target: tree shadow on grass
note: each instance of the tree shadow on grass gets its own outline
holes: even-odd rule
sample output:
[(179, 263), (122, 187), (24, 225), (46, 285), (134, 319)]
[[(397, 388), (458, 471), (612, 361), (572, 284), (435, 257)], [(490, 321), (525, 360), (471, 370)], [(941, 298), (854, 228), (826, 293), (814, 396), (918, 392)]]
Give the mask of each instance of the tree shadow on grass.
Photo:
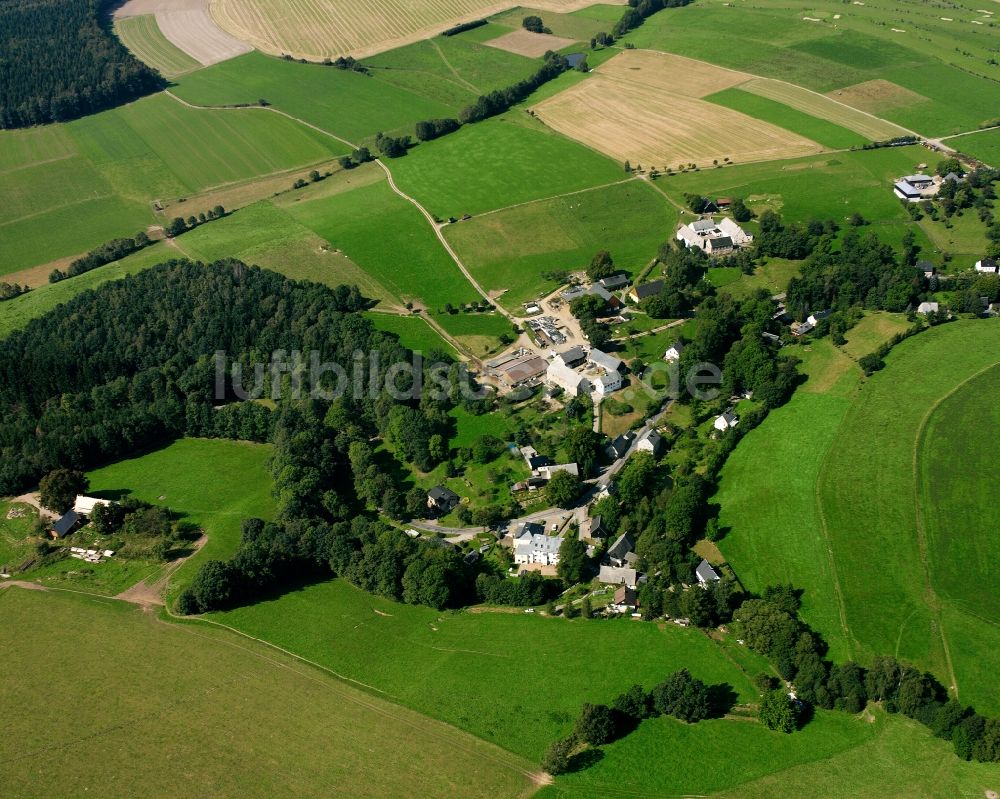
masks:
[(722, 683), (708, 686), (708, 696), (710, 708), (710, 718), (720, 718), (724, 716), (737, 704), (738, 696), (732, 686), (727, 683)]
[(604, 757), (604, 753), (601, 749), (593, 747), (589, 747), (571, 756), (566, 771), (569, 773), (579, 772), (589, 768), (601, 761)]

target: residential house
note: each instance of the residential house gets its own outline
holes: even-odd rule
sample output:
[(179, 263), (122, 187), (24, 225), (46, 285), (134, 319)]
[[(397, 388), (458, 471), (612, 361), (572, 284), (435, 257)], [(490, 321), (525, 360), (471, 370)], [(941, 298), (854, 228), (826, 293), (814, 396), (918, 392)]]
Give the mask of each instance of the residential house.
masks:
[(725, 255), (733, 252), (735, 248), (732, 239), (726, 236), (722, 236), (714, 238), (708, 239), (704, 248), (706, 253), (710, 255)]
[(546, 372), (546, 379), (548, 383), (561, 389), (571, 396), (575, 397), (581, 394), (589, 394), (591, 386), (586, 376), (577, 372), (558, 361), (554, 360), (549, 365)]
[(440, 485), (431, 489), (428, 493), (427, 505), (429, 509), (445, 514), (450, 512), (460, 503), (460, 497), (456, 493), (445, 487)]
[(80, 514), (73, 510), (70, 510), (54, 523), (50, 529), (50, 535), (55, 539), (62, 539), (69, 535), (83, 525), (84, 519)]
[(620, 373), (624, 367), (624, 362), (619, 358), (613, 355), (608, 354), (598, 349), (591, 349), (587, 357), (588, 361), (595, 366), (602, 368), (609, 373)]
[(722, 579), (712, 566), (704, 558), (695, 570), (695, 574), (699, 584), (706, 589), (711, 583), (718, 582)]
[(1000, 273), (1000, 265), (995, 259), (989, 258), (985, 258), (976, 262), (975, 267), (976, 272), (990, 274), (995, 274)]
[(567, 463), (565, 464), (546, 465), (536, 470), (535, 476), (542, 478), (546, 481), (550, 480), (552, 476), (558, 472), (564, 471), (578, 477), (579, 475), (579, 468), (577, 463)]
[(730, 409), (716, 418), (714, 424), (714, 428), (720, 432), (724, 432), (737, 426), (739, 421), (738, 417)]
[(518, 530), (514, 540), (514, 563), (520, 565), (530, 564), (551, 565), (557, 565), (559, 560), (559, 550), (564, 538), (560, 536), (548, 536), (543, 533), (543, 526), (531, 523), (524, 523)]
[(635, 588), (623, 585), (615, 591), (612, 602), (607, 606), (610, 611), (618, 613), (631, 613), (635, 611), (638, 606), (638, 596)]
[(635, 588), (638, 582), (638, 574), (635, 568), (628, 567), (616, 567), (608, 565), (602, 565), (599, 570), (598, 581), (603, 584), (618, 585), (623, 585), (631, 588)]
[(629, 294), (630, 299), (637, 304), (648, 297), (657, 295), (663, 290), (664, 284), (664, 280), (657, 280), (646, 283), (634, 285)]
[(634, 551), (635, 543), (631, 536), (627, 533), (623, 533), (611, 545), (605, 554), (606, 561), (611, 565), (617, 567), (621, 567), (632, 566), (637, 558)]
[(609, 459), (613, 461), (617, 460), (625, 456), (631, 447), (635, 435), (633, 431), (628, 431), (614, 438), (606, 447), (605, 451)]
[(658, 455), (662, 445), (662, 438), (656, 430), (650, 430), (641, 437), (636, 445), (637, 451), (642, 451), (651, 453), (655, 457)]
[(577, 345), (555, 355), (553, 362), (560, 363), (564, 366), (572, 368), (584, 363), (588, 355), (582, 346)]
[(602, 517), (598, 515), (585, 519), (580, 526), (580, 538), (595, 540), (607, 538), (609, 533), (607, 529), (603, 524)]
[(928, 279), (936, 273), (936, 267), (932, 262), (925, 260), (918, 260), (914, 267), (918, 271), (922, 272), (923, 276)]
[(589, 378), (591, 384), (595, 394), (599, 396), (603, 396), (613, 392), (622, 388), (623, 383), (622, 376), (619, 372), (615, 371), (596, 377)]
[(939, 312), (939, 303), (926, 301), (919, 304), (917, 308), (917, 313), (924, 315), (926, 315)]
[(685, 345), (679, 340), (673, 344), (665, 351), (664, 360), (671, 362), (678, 362), (682, 354)]

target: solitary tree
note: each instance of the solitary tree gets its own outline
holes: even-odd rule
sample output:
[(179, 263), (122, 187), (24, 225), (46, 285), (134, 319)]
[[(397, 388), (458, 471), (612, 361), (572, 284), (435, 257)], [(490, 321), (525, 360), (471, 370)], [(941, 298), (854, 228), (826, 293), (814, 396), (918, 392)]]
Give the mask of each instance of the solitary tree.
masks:
[(547, 486), (548, 499), (553, 506), (564, 508), (570, 506), (577, 498), (579, 494), (579, 482), (576, 476), (566, 471), (560, 471), (552, 476)]
[[(587, 561), (586, 546), (578, 535), (567, 535), (560, 546), (559, 551), (559, 562), (557, 568), (558, 575), (567, 583), (574, 584), (582, 581), (586, 575)], [(584, 617), (589, 617), (590, 613), (586, 613)]]
[(86, 491), (90, 482), (82, 472), (66, 469), (58, 469), (41, 478), (40, 485), (40, 502), (46, 508), (58, 513), (64, 513), (72, 507), (76, 496)]
[(541, 762), (542, 769), (549, 774), (555, 776), (564, 773), (569, 769), (571, 756), (576, 744), (575, 738), (571, 736), (556, 741), (551, 744)]
[(786, 733), (794, 732), (796, 725), (796, 714), (794, 705), (784, 689), (779, 688), (767, 692), (762, 699), (759, 714), (760, 721), (769, 729)]

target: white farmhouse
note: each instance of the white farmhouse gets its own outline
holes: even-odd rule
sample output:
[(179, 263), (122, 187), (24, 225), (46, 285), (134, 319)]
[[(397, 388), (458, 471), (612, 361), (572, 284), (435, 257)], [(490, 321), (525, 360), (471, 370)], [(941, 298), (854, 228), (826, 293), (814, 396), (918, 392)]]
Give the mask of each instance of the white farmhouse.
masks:
[(515, 534), (514, 543), (514, 563), (520, 565), (530, 564), (551, 565), (557, 565), (559, 561), (559, 549), (563, 541), (562, 537), (548, 536), (540, 531), (544, 529), (540, 525), (524, 522)]
[(684, 344), (678, 340), (665, 351), (664, 360), (671, 363), (678, 362), (682, 354), (684, 348)]
[(1000, 264), (995, 260), (991, 258), (985, 258), (975, 262), (975, 269), (977, 273), (992, 274), (997, 274), (1000, 270)]
[(622, 388), (623, 383), (621, 374), (617, 371), (613, 371), (608, 373), (594, 378), (590, 378), (590, 382), (593, 388), (594, 393), (598, 396), (603, 396), (609, 394)]
[(724, 217), (717, 223), (710, 218), (700, 219), (686, 225), (682, 225), (677, 229), (676, 238), (688, 248), (698, 248), (709, 254), (725, 254), (752, 242), (753, 237), (742, 229), (738, 224), (728, 217)]
[(738, 425), (739, 419), (732, 411), (727, 411), (717, 417), (714, 423), (714, 428), (720, 432), (724, 432)]
[(558, 361), (554, 361), (549, 364), (546, 373), (546, 379), (548, 383), (561, 389), (571, 396), (575, 397), (581, 394), (586, 394), (590, 392), (591, 388), (589, 381), (585, 376), (577, 372)]

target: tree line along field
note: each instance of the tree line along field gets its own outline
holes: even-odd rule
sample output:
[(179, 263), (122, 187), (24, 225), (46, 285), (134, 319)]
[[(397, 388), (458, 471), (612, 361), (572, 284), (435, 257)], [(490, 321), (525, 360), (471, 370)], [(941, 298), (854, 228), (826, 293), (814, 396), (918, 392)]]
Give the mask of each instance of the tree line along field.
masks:
[(719, 495), (723, 524), (730, 530), (720, 547), (749, 589), (785, 580), (805, 589), (803, 615), (829, 640), (834, 658), (868, 662), (877, 654), (893, 654), (934, 672), (945, 685), (956, 684), (958, 698), (988, 713), (998, 710), (987, 653), (1000, 645), (990, 602), (978, 589), (995, 557), (990, 508), (975, 504), (990, 476), (975, 469), (982, 459), (981, 450), (954, 421), (957, 414), (984, 401), (978, 390), (992, 386), (1000, 326), (992, 321), (964, 320), (927, 331), (899, 345), (887, 359), (888, 367), (858, 386), (854, 362), (829, 346), (828, 358), (814, 374), (816, 394), (807, 387), (743, 441), (725, 467)]
[[(115, 797), (180, 793), (233, 797), (273, 797), (327, 794), (396, 797), (414, 793), (428, 797), (451, 797), (459, 783), (465, 797), (518, 797), (527, 792), (532, 764), (463, 733), (365, 692), (279, 652), (218, 629), (170, 624), (124, 603), (61, 592), (0, 589), (0, 605), (6, 622), (0, 631), (0, 663), (6, 676), (0, 691), (3, 706), (20, 710), (7, 718), (7, 733), (0, 744), (6, 790), (13, 796), (85, 794)], [(51, 679), (72, 663), (72, 679)], [(42, 712), (36, 698), (44, 693), (49, 712)]]
[(200, 63), (168, 40), (158, 27), (156, 17), (151, 14), (117, 19), (114, 23), (114, 31), (128, 49), (138, 58), (168, 78), (174, 78), (200, 67)]
[(658, 246), (672, 235), (677, 213), (663, 196), (642, 181), (632, 180), (547, 200), (542, 200), (483, 215), (445, 228), (445, 235), (478, 282), (489, 291), (503, 292), (498, 301), (513, 312), (519, 312), (523, 303), (555, 289), (557, 285), (543, 277), (544, 273), (561, 270), (573, 271), (585, 268), (598, 250), (609, 249), (617, 266), (636, 275), (656, 254)]
[(84, 251), (116, 236), (131, 235), (154, 222), (152, 200), (182, 197), (211, 187), (324, 161), (347, 151), (333, 139), (274, 114), (261, 111), (212, 111), (191, 109), (162, 94), (63, 126), (0, 133), (0, 150), (6, 154), (0, 162), (3, 178), (0, 187), (0, 261), (4, 274)]
[[(925, 135), (938, 136), (977, 128), (995, 118), (1000, 104), (1000, 67), (988, 63), (996, 22), (973, 25), (972, 18), (985, 19), (970, 9), (950, 15), (920, 3), (877, 0), (858, 6), (823, 0), (806, 4), (763, 0), (752, 8), (715, 2), (697, 3), (652, 17), (626, 37), (635, 46), (684, 55), (756, 75), (788, 81), (858, 107)], [(940, 16), (955, 16), (952, 23), (941, 20)]]

